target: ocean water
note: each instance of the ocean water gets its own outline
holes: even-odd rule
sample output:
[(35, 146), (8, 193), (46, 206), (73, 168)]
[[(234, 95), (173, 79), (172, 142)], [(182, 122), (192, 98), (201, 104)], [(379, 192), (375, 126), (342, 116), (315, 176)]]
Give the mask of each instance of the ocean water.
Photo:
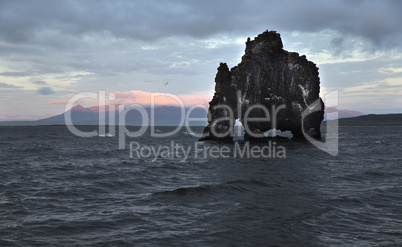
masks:
[[(402, 126), (342, 126), (339, 131), (339, 156), (332, 156), (303, 141), (276, 140), (268, 150), (268, 142), (250, 144), (249, 149), (263, 150), (265, 157), (234, 157), (237, 148), (244, 148), (245, 144), (207, 142), (195, 144), (198, 140), (183, 130), (172, 136), (164, 138), (150, 138), (149, 133), (139, 137), (126, 139), (126, 149), (119, 149), (118, 137), (97, 137), (85, 138), (74, 136), (63, 126), (44, 126), (40, 127), (0, 127), (0, 246), (402, 246)], [(181, 147), (192, 147), (186, 160), (180, 149), (171, 149), (172, 144)], [(207, 150), (225, 150), (225, 157), (219, 157)], [(273, 153), (284, 148), (286, 157), (273, 157)], [(153, 156), (151, 150), (163, 147), (157, 156)], [(157, 133), (168, 132), (169, 128), (158, 127)], [(271, 157), (266, 156), (271, 149)]]

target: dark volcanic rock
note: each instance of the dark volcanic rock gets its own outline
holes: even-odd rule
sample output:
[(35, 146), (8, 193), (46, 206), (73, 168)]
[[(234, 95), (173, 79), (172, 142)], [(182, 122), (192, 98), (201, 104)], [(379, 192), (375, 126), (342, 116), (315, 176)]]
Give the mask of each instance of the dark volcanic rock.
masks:
[[(209, 112), (209, 125), (205, 128), (202, 140), (212, 139), (231, 140), (233, 135), (233, 127), (235, 119), (239, 119), (245, 127), (245, 139), (255, 139), (264, 138), (263, 132), (274, 128), (284, 131), (290, 130), (296, 139), (307, 135), (316, 139), (321, 138), (320, 127), (324, 112), (324, 104), (319, 97), (320, 85), (318, 69), (315, 64), (297, 53), (283, 50), (280, 34), (273, 31), (266, 31), (251, 41), (247, 39), (245, 54), (242, 58), (241, 63), (229, 70), (227, 64), (221, 62), (215, 80), (215, 95), (210, 103)], [(254, 121), (250, 118), (261, 118)]]

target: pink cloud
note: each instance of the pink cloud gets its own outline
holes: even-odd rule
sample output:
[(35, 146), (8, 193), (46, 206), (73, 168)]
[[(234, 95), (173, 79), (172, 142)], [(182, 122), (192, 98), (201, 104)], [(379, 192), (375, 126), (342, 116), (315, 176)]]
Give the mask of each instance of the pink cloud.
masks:
[(51, 101), (46, 104), (67, 104), (68, 100), (61, 100), (57, 101)]
[(154, 100), (154, 105), (172, 105), (176, 106), (180, 105), (179, 100), (186, 106), (190, 107), (194, 105), (201, 105), (208, 106), (210, 101), (212, 97), (209, 95), (200, 95), (196, 94), (188, 95), (176, 95), (160, 93), (153, 93), (141, 91), (134, 91), (119, 92), (114, 92), (115, 97), (114, 101), (110, 100), (106, 103), (111, 104), (117, 105), (115, 104), (126, 105), (132, 104), (147, 105), (151, 105), (152, 97)]
[[(154, 105), (166, 105), (179, 106), (181, 101), (185, 106), (190, 107), (194, 105), (202, 105), (208, 107), (209, 103), (213, 96), (207, 95), (200, 95), (196, 94), (184, 95), (177, 95), (161, 93), (154, 93), (142, 91), (137, 91), (133, 90), (131, 91), (119, 92), (115, 92), (107, 93), (106, 97), (106, 101), (102, 104), (111, 105), (124, 105), (137, 104), (145, 106), (151, 105), (152, 97), (154, 100)], [(75, 102), (75, 105), (80, 104), (88, 106), (99, 106), (98, 100), (89, 98), (82, 98)], [(69, 99), (64, 100), (54, 101), (47, 102), (49, 104), (68, 104)]]

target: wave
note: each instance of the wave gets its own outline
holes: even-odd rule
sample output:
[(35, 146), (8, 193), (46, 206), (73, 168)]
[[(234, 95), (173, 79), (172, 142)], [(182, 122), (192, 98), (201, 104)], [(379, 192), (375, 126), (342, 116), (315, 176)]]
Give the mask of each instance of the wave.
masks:
[(218, 184), (207, 184), (195, 186), (181, 187), (171, 190), (167, 190), (155, 192), (152, 194), (153, 196), (168, 195), (175, 195), (179, 196), (188, 195), (197, 195), (197, 196), (205, 194), (219, 194), (223, 192), (235, 192), (233, 193), (242, 192), (253, 191), (257, 189), (256, 187), (269, 187), (270, 185), (264, 182), (256, 180), (236, 180)]

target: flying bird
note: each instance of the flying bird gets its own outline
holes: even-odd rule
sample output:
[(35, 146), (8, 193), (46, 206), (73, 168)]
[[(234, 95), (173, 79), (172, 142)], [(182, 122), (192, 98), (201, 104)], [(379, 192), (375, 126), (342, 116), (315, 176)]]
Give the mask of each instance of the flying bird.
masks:
[(169, 81), (163, 84), (167, 85), (169, 82)]

